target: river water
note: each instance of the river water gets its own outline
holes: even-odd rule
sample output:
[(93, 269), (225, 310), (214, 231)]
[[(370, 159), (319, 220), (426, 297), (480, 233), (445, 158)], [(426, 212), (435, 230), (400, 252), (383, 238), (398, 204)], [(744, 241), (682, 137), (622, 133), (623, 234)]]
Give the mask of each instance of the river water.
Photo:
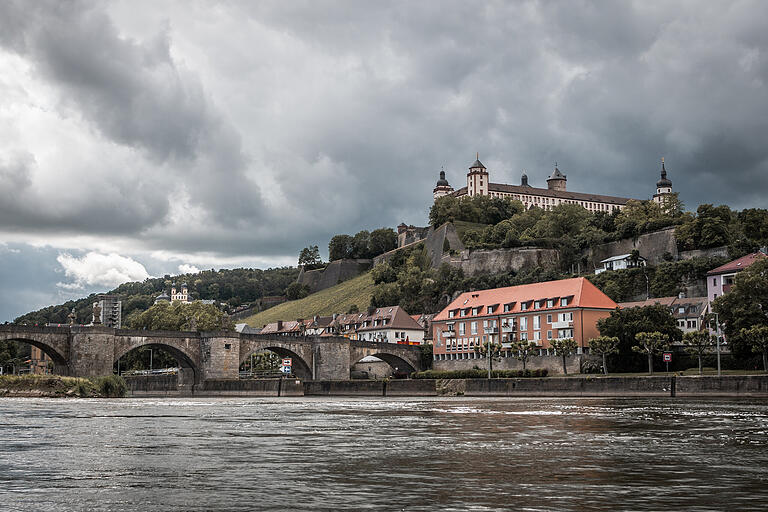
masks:
[(768, 401), (749, 400), (569, 399), (371, 399), (309, 398), (64, 400), (36, 399), (0, 399), (0, 510), (174, 510), (477, 510), (768, 510)]

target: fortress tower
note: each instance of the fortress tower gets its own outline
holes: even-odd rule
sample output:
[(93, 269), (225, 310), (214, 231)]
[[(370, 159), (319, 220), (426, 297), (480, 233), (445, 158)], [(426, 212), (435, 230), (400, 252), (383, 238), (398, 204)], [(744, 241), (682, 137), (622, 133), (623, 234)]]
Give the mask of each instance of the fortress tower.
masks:
[(467, 193), (469, 196), (482, 195), (488, 195), (489, 191), (489, 174), (486, 168), (479, 160), (479, 153), (477, 153), (475, 162), (469, 167), (469, 171), (467, 175)]
[(656, 192), (653, 196), (653, 201), (659, 204), (661, 204), (665, 202), (667, 196), (672, 193), (672, 182), (667, 177), (667, 173), (665, 167), (664, 158), (662, 157), (661, 161), (662, 165), (661, 172), (661, 176), (660, 180), (656, 184)]

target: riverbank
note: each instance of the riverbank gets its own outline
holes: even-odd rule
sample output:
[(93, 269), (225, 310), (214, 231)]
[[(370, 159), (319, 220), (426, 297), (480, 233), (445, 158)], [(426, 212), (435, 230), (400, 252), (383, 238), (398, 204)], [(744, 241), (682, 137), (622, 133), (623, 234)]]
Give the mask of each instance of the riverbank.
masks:
[(122, 397), (127, 394), (127, 387), (123, 379), (117, 376), (109, 376), (92, 379), (68, 377), (55, 375), (0, 375), (0, 397), (18, 397), (87, 398)]
[(240, 380), (210, 380), (195, 386), (192, 392), (176, 388), (176, 376), (132, 377), (126, 379), (131, 397), (191, 396), (246, 397), (355, 396), (378, 397), (429, 397), (452, 396), (493, 397), (747, 397), (768, 398), (768, 375), (694, 376), (660, 375), (648, 376), (588, 376), (533, 378), (460, 379), (351, 380), (341, 381), (302, 381), (294, 379)]

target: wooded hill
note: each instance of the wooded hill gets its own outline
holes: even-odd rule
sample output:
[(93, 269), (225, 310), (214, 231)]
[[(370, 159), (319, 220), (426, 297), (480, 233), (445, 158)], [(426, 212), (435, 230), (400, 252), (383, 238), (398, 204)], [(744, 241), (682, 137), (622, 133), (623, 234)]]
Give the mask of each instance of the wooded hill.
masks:
[[(188, 284), (190, 295), (195, 299), (215, 300), (226, 304), (225, 308), (233, 308), (239, 305), (253, 302), (265, 296), (283, 295), (287, 287), (297, 279), (298, 269), (294, 267), (281, 267), (264, 270), (239, 268), (235, 269), (207, 270), (194, 274), (183, 274), (158, 278), (149, 278), (142, 282), (125, 283), (105, 293), (119, 295), (123, 301), (122, 308), (123, 323), (127, 325), (128, 319), (152, 306), (156, 297), (164, 291), (169, 292), (172, 283), (179, 285), (184, 282)], [(87, 297), (44, 308), (15, 318), (14, 323), (38, 324), (53, 323), (66, 324), (69, 313), (74, 306), (77, 323), (90, 323), (93, 304), (97, 299), (97, 294), (92, 294)]]

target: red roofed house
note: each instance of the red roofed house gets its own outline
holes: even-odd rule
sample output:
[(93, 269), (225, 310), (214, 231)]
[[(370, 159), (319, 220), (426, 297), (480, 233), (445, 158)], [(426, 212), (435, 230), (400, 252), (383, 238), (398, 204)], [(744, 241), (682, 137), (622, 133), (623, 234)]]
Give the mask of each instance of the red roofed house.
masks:
[(435, 316), (432, 323), (435, 360), (475, 359), (480, 357), (475, 351), (475, 347), (491, 338), (495, 342), (501, 341), (508, 348), (513, 340), (534, 340), (545, 354), (552, 339), (572, 338), (578, 343), (580, 354), (590, 339), (599, 336), (597, 321), (608, 316), (618, 305), (585, 278), (574, 278), (562, 280), (463, 293), (443, 310)]
[(756, 260), (766, 258), (765, 254), (761, 252), (757, 252), (749, 254), (725, 264), (712, 270), (707, 273), (707, 286), (708, 300), (711, 302), (716, 298), (729, 292), (735, 281), (735, 277), (737, 273), (753, 264)]

